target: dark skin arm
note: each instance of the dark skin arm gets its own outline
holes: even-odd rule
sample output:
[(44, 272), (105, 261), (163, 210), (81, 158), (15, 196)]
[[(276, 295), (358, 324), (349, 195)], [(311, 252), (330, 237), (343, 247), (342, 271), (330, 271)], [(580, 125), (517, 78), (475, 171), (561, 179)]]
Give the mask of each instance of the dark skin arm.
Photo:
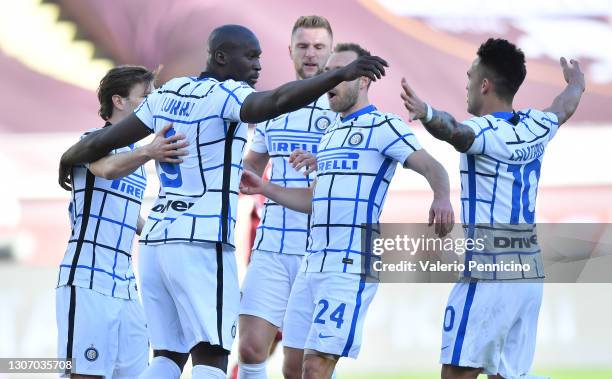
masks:
[(385, 75), (386, 61), (376, 56), (365, 56), (357, 59), (346, 66), (317, 75), (312, 78), (290, 82), (270, 91), (256, 92), (247, 96), (241, 108), (240, 117), (243, 122), (258, 123), (299, 109), (311, 103), (325, 93), (344, 81), (351, 81), (363, 76), (375, 81)]
[[(344, 67), (327, 72), (310, 79), (291, 82), (283, 85), (274, 90), (250, 94), (245, 100), (241, 108), (240, 117), (243, 122), (258, 123), (301, 108), (309, 104), (341, 82), (354, 80), (362, 76), (368, 77), (374, 81), (385, 74), (384, 67), (388, 65), (383, 59), (373, 56), (361, 57)], [(108, 154), (111, 150), (129, 145), (140, 140), (151, 133), (146, 127), (135, 115), (131, 114), (120, 122), (89, 135), (70, 148), (62, 157), (60, 162), (58, 182), (63, 189), (70, 190), (69, 181), (70, 167), (76, 164), (95, 161)]]
[(436, 138), (447, 142), (453, 146), (458, 152), (466, 152), (472, 144), (475, 138), (475, 132), (468, 126), (458, 122), (453, 116), (446, 112), (437, 110), (432, 108), (433, 116), (429, 122), (425, 123), (424, 120), (427, 114), (427, 106), (416, 94), (408, 84), (406, 80), (402, 78), (402, 85), (404, 92), (400, 95), (404, 101), (404, 105), (409, 112), (411, 120), (420, 119), (424, 126), (430, 134)]
[(58, 182), (61, 187), (69, 191), (70, 189), (70, 172), (73, 165), (86, 162), (93, 162), (105, 156), (114, 149), (121, 148), (136, 142), (148, 136), (151, 132), (133, 113), (118, 123), (96, 131), (90, 134), (69, 148), (62, 156), (60, 161)]

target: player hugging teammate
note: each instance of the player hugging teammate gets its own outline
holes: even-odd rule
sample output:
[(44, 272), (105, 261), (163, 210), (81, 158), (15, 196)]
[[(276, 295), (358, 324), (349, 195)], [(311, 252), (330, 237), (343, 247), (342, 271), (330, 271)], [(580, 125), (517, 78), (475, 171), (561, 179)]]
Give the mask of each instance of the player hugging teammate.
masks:
[[(421, 147), (414, 134), (399, 116), (379, 110), (367, 98), (370, 85), (385, 74), (386, 62), (355, 43), (332, 44), (331, 25), (321, 16), (300, 17), (292, 30), (290, 52), (299, 79), (269, 91), (253, 91), (261, 69), (259, 41), (251, 31), (239, 25), (222, 25), (209, 35), (206, 68), (199, 76), (174, 78), (147, 96), (138, 107), (128, 91), (111, 90), (114, 107), (126, 113), (106, 127), (86, 135), (61, 157), (59, 184), (73, 186), (72, 212), (73, 233), (66, 259), (62, 262), (58, 287), (59, 355), (77, 361), (71, 376), (106, 377), (179, 378), (189, 355), (193, 362), (192, 378), (226, 378), (229, 351), (239, 328), (240, 378), (267, 378), (265, 363), (273, 337), (282, 326), (285, 351), (285, 378), (331, 378), (339, 358), (358, 356), (366, 312), (377, 290), (377, 283), (366, 281), (361, 264), (372, 256), (362, 245), (362, 231), (368, 240), (380, 216), (397, 163), (426, 177), (434, 195), (429, 214), (423, 216), (441, 237), (451, 231), (454, 223), (447, 171)], [(462, 123), (421, 101), (404, 80), (402, 98), (413, 119), (419, 119), (433, 136), (449, 143), (461, 153), (463, 223), (470, 234), (481, 224), (535, 224), (533, 209), (540, 167), (544, 148), (577, 107), (585, 83), (577, 63), (560, 60), (568, 86), (546, 110), (515, 110), (511, 102), (526, 74), (523, 53), (506, 40), (490, 39), (482, 45), (468, 74), (468, 111), (476, 117)], [(499, 378), (527, 378), (533, 355), (542, 283), (492, 282), (468, 275), (453, 288), (446, 311), (441, 359), (443, 378), (475, 378), (480, 372)], [(238, 193), (263, 194), (268, 198), (244, 286), (241, 305), (234, 251), (234, 233)], [(143, 163), (153, 157), (162, 189), (142, 229), (139, 273), (147, 330), (154, 358), (145, 369), (148, 352), (143, 318), (138, 316), (135, 287), (130, 264), (131, 238), (138, 229), (137, 217), (144, 181)], [(118, 148), (131, 155), (106, 183), (99, 162), (127, 157)], [(518, 147), (528, 149), (539, 143), (541, 153), (510, 160), (510, 152)], [(132, 145), (153, 132), (157, 137), (140, 157)], [(252, 147), (243, 161), (248, 123), (258, 123)], [(270, 182), (260, 176), (269, 160), (273, 161)], [(494, 322), (485, 334), (479, 332), (481, 322)], [(105, 341), (91, 339), (94, 332), (106, 332)], [(136, 81), (149, 89), (149, 79)], [(490, 316), (485, 309), (500, 309)]]

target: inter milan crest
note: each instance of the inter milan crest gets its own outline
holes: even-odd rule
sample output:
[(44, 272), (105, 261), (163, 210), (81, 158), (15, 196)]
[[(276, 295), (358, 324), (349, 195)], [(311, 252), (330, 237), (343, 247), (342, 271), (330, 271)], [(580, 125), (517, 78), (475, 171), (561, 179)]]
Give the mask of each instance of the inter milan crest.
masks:
[(92, 344), (88, 349), (85, 350), (85, 358), (89, 361), (96, 361), (99, 355), (97, 349), (96, 350)]
[(319, 130), (323, 131), (330, 125), (331, 121), (327, 116), (321, 116), (315, 120), (315, 127)]
[(363, 134), (359, 132), (356, 132), (350, 136), (349, 141), (348, 139), (349, 144), (354, 146), (358, 145), (362, 142), (363, 138)]

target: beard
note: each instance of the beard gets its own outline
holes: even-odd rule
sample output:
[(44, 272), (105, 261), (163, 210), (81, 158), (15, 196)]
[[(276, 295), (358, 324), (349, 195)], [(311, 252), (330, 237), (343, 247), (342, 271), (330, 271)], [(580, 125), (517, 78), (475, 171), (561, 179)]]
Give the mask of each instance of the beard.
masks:
[(331, 99), (336, 101), (330, 101), (330, 107), (333, 111), (338, 113), (342, 113), (347, 111), (355, 105), (358, 99), (359, 95), (359, 84), (357, 80), (353, 88), (349, 88), (345, 94), (341, 97), (337, 95), (334, 99)]

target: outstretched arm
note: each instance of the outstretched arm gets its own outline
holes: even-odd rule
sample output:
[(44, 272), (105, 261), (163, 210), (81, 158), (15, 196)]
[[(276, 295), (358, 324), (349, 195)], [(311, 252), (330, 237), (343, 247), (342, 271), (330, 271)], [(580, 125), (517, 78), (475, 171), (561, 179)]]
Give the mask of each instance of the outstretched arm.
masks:
[[(453, 146), (458, 152), (466, 152), (472, 144), (475, 138), (475, 133), (471, 128), (457, 121), (453, 116), (446, 112), (434, 109), (421, 100), (412, 89), (404, 78), (402, 78), (402, 85), (404, 92), (400, 95), (404, 102), (405, 107), (409, 111), (411, 120), (419, 119), (430, 134), (436, 138), (447, 142)], [(428, 106), (432, 113), (428, 116)]]
[(269, 182), (263, 181), (260, 176), (250, 171), (245, 170), (242, 175), (240, 185), (240, 192), (247, 195), (260, 194), (283, 206), (296, 211), (310, 214), (312, 210), (312, 201), (313, 187), (303, 188), (287, 188), (279, 186)]
[(243, 122), (258, 123), (301, 108), (311, 103), (343, 81), (351, 81), (363, 76), (369, 77), (373, 82), (385, 75), (384, 67), (388, 65), (384, 59), (374, 56), (365, 56), (357, 59), (344, 67), (317, 75), (311, 78), (287, 83), (271, 91), (255, 92), (247, 96), (240, 110), (240, 117)]
[(450, 201), (449, 179), (446, 171), (441, 164), (437, 161), (423, 149), (421, 149), (411, 154), (406, 160), (404, 166), (417, 172), (426, 178), (434, 193), (434, 198), (429, 213), (429, 225), (435, 224), (435, 231), (441, 238), (452, 231), (454, 223), (454, 213)]
[(581, 70), (578, 61), (572, 59), (569, 66), (564, 57), (560, 57), (560, 64), (562, 68), (564, 78), (567, 84), (566, 88), (555, 98), (552, 104), (547, 108), (543, 110), (546, 112), (552, 112), (557, 116), (559, 125), (565, 123), (575, 112), (580, 101), (582, 94), (585, 90), (585, 82), (584, 75)]
[(178, 164), (183, 162), (179, 157), (189, 153), (181, 148), (188, 146), (188, 142), (183, 140), (185, 135), (179, 134), (166, 138), (165, 134), (173, 125), (169, 124), (156, 133), (155, 137), (152, 142), (145, 146), (139, 147), (129, 152), (124, 152), (116, 154), (108, 155), (90, 164), (89, 169), (94, 175), (108, 179), (114, 179), (123, 177), (128, 175), (151, 159), (162, 162)]

